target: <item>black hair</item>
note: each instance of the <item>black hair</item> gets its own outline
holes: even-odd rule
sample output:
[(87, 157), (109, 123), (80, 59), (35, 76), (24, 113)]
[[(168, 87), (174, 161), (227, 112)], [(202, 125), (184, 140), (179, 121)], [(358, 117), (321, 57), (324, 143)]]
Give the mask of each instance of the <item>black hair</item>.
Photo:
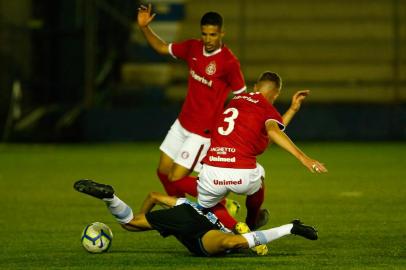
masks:
[(211, 11), (204, 14), (201, 19), (200, 24), (201, 26), (206, 25), (211, 25), (218, 26), (221, 30), (223, 23), (223, 19), (221, 15), (219, 13)]
[(280, 76), (276, 73), (269, 71), (264, 71), (259, 77), (257, 81), (257, 83), (265, 81), (269, 81), (274, 82), (276, 86), (280, 89), (282, 85), (282, 80)]

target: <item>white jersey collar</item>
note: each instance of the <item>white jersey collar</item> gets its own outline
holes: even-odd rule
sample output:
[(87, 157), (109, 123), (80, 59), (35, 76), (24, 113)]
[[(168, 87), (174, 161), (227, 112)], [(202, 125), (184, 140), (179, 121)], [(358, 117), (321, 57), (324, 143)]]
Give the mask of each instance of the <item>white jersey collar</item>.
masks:
[(209, 57), (217, 54), (221, 52), (222, 50), (222, 46), (218, 49), (214, 51), (209, 53), (205, 51), (205, 49), (203, 45), (203, 55), (207, 57)]

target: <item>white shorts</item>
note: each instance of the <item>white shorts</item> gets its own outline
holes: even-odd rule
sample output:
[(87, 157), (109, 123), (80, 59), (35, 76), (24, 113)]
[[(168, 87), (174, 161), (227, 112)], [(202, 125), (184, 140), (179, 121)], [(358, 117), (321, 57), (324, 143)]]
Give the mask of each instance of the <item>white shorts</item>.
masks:
[(252, 195), (260, 189), (262, 184), (262, 180), (265, 176), (265, 172), (262, 166), (257, 163), (257, 167), (253, 169), (247, 169), (225, 168), (215, 167), (204, 164), (198, 179), (198, 203), (205, 208), (211, 208), (221, 201), (230, 191), (237, 194)]
[(178, 119), (177, 119), (171, 127), (166, 136), (160, 147), (160, 150), (173, 159), (175, 163), (187, 168), (195, 171), (200, 172), (202, 166), (201, 161), (206, 154), (209, 148), (210, 144), (210, 139), (201, 136), (190, 132), (183, 128), (180, 123)]

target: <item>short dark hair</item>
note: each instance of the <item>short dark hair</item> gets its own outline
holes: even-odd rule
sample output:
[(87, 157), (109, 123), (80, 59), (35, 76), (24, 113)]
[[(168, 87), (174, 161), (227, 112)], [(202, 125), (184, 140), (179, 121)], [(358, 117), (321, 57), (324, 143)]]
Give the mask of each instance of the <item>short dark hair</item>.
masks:
[(202, 16), (200, 23), (201, 26), (206, 25), (212, 25), (217, 26), (220, 28), (222, 28), (223, 23), (223, 19), (221, 15), (220, 14), (216, 12), (211, 11), (206, 13)]
[(282, 84), (282, 80), (280, 76), (277, 73), (269, 71), (264, 71), (259, 77), (257, 81), (257, 83), (265, 81), (269, 81), (274, 82), (277, 87), (280, 88), (281, 88)]

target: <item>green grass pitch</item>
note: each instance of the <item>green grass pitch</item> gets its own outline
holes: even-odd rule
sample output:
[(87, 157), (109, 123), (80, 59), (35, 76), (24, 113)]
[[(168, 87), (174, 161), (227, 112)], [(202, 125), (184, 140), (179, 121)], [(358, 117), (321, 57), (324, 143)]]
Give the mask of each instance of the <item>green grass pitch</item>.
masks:
[[(329, 170), (327, 175), (312, 175), (291, 156), (276, 146), (271, 146), (259, 160), (267, 172), (265, 205), (271, 213), (270, 227), (287, 223), (294, 218), (300, 218), (306, 223), (314, 225), (319, 229), (319, 241), (310, 241), (294, 236), (285, 237), (269, 244), (270, 252), (268, 256), (258, 257), (247, 253), (218, 258), (200, 258), (192, 256), (175, 238), (162, 239), (157, 232), (132, 233), (122, 230), (105, 208), (102, 202), (74, 191), (72, 185), (76, 179), (89, 178), (112, 184), (119, 196), (136, 210), (148, 192), (163, 190), (155, 175), (159, 154), (157, 143), (141, 144), (51, 145), (0, 145), (0, 269), (215, 269), (406, 269), (406, 143), (331, 143), (323, 142), (298, 144), (308, 155), (325, 163)], [(80, 234), (85, 225), (94, 221), (104, 222), (110, 226), (114, 234), (113, 245), (108, 253), (95, 255), (86, 253), (80, 245)], [(243, 219), (245, 212), (244, 208), (239, 215), (239, 219)], [(233, 196), (243, 204), (245, 198)]]

